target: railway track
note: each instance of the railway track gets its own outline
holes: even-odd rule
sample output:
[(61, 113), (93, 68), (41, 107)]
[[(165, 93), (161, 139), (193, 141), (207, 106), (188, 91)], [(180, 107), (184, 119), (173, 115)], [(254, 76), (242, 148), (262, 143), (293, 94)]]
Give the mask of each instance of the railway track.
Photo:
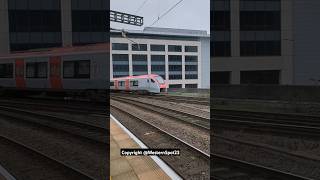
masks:
[(30, 109), (34, 109), (48, 111), (53, 111), (70, 113), (77, 114), (92, 114), (107, 115), (107, 103), (104, 107), (103, 105), (91, 104), (87, 102), (86, 103), (82, 102), (77, 102), (59, 101), (39, 100), (31, 99), (27, 101), (25, 101), (14, 99), (2, 99), (4, 100), (0, 100), (0, 105), (10, 107), (21, 108)]
[[(16, 177), (23, 179), (39, 179), (53, 179), (100, 179), (106, 177), (107, 155), (105, 151), (109, 144), (109, 131), (107, 127), (91, 124), (80, 119), (70, 119), (44, 113), (26, 110), (22, 107), (8, 107), (0, 106), (0, 123), (6, 125), (0, 135), (6, 138), (11, 137), (11, 140), (16, 142), (26, 148), (36, 156), (40, 156), (38, 161), (36, 157), (25, 161), (27, 163), (37, 161), (37, 168), (30, 168), (30, 173), (27, 178), (24, 178), (27, 165), (22, 164), (18, 159), (16, 160), (0, 158), (0, 162), (5, 162), (4, 166), (9, 167), (13, 173), (18, 173)], [(18, 145), (13, 149), (5, 153), (14, 152), (15, 156), (20, 153)], [(63, 173), (60, 178), (59, 174), (55, 174), (57, 167), (61, 167)], [(43, 175), (48, 168), (48, 178), (42, 178)], [(77, 176), (72, 175), (71, 169), (78, 172)], [(46, 165), (46, 162), (52, 161), (51, 165)], [(53, 168), (53, 174), (50, 174), (51, 170)], [(80, 174), (86, 175), (82, 178)], [(18, 130), (19, 134), (14, 132)], [(25, 154), (20, 155), (25, 157)]]
[(196, 104), (209, 106), (210, 104), (210, 98), (189, 97), (180, 96), (162, 95), (161, 94), (157, 95), (143, 95), (124, 93), (110, 93), (110, 98), (115, 97), (124, 97), (122, 96), (131, 97), (139, 97), (155, 99), (169, 101), (184, 103), (192, 104)]
[(204, 130), (205, 131), (209, 131), (210, 129), (210, 118), (205, 116), (198, 115), (183, 111), (168, 107), (166, 107), (163, 105), (156, 105), (151, 103), (153, 102), (148, 103), (135, 99), (123, 97), (111, 97), (111, 99), (133, 105), (147, 110), (151, 112), (152, 112), (166, 116), (170, 118), (174, 118), (182, 122), (196, 126)]
[(139, 138), (150, 148), (176, 148), (180, 149), (181, 155), (179, 156), (161, 156), (160, 158), (165, 162), (173, 169), (182, 177), (186, 179), (209, 179), (210, 173), (210, 155), (193, 146), (173, 135), (161, 129), (141, 118), (136, 116), (134, 113), (125, 111), (111, 104), (111, 113), (125, 126), (129, 129)]
[[(241, 160), (235, 159), (240, 162), (244, 162), (246, 167), (246, 163), (253, 166), (258, 166), (261, 172), (258, 171), (253, 173), (249, 171), (246, 174), (244, 170), (241, 174), (245, 176), (251, 175), (250, 176), (254, 177), (258, 175), (262, 177), (266, 176), (283, 177), (282, 179), (295, 179), (297, 176), (301, 179), (311, 179), (319, 176), (319, 170), (318, 166), (320, 162), (320, 160), (306, 154), (300, 153), (302, 152), (288, 151), (287, 149), (281, 148), (276, 147), (261, 143), (244, 140), (239, 140), (233, 137), (227, 137), (219, 135), (213, 135), (214, 144), (211, 145), (216, 147), (214, 153), (219, 154), (224, 157), (229, 156), (234, 157), (238, 157), (245, 158)], [(279, 162), (275, 159), (286, 159), (288, 162), (278, 163), (274, 162)], [(225, 148), (234, 149), (238, 149), (233, 152), (229, 152), (225, 151)], [(263, 171), (264, 172), (269, 172), (264, 175)], [(250, 154), (255, 151), (254, 155)], [(253, 168), (247, 168), (249, 170)], [(266, 169), (265, 171), (262, 169)], [(237, 174), (238, 172), (234, 173)]]
[(319, 136), (320, 128), (320, 117), (288, 114), (282, 114), (259, 112), (239, 111), (235, 110), (231, 110), (211, 109), (211, 115), (216, 126), (218, 126), (222, 124), (226, 125), (230, 125), (230, 127), (240, 126), (249, 127), (253, 129), (256, 128), (272, 128), (276, 132), (292, 133), (293, 132), (296, 134), (310, 135), (315, 136)]
[(0, 116), (9, 118), (18, 121), (26, 123), (32, 124), (57, 130), (62, 131), (69, 134), (92, 141), (92, 140), (98, 143), (107, 144), (109, 140), (108, 137), (109, 131), (106, 127), (102, 127), (94, 125), (87, 123), (80, 122), (79, 120), (73, 119), (68, 119), (52, 115), (41, 113), (26, 110), (18, 108), (0, 106)]
[[(1, 161), (14, 162), (14, 164), (8, 165), (12, 168), (18, 169), (14, 175), (20, 179), (44, 179), (67, 180), (71, 179), (88, 180), (94, 180), (95, 178), (84, 172), (74, 168), (71, 166), (63, 162), (48, 156), (44, 154), (29, 146), (17, 141), (4, 136), (0, 136), (0, 152)], [(7, 153), (10, 152), (11, 156)], [(14, 154), (14, 156), (11, 155)]]
[(254, 180), (258, 179), (261, 180), (313, 180), (308, 178), (300, 176), (286, 172), (259, 165), (252, 163), (247, 162), (232, 158), (217, 154), (211, 154), (211, 159), (213, 166), (211, 172), (211, 176), (213, 180)]

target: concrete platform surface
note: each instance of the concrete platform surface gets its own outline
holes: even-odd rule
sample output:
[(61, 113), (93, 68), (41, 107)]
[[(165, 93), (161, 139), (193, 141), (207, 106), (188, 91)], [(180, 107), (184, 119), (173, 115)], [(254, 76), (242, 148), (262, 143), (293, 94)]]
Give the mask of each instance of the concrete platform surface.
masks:
[(120, 156), (120, 148), (140, 148), (140, 146), (110, 117), (110, 175), (110, 179), (113, 180), (164, 180), (171, 179), (155, 162), (151, 157), (145, 156)]
[(0, 180), (16, 180), (5, 168), (0, 165)]

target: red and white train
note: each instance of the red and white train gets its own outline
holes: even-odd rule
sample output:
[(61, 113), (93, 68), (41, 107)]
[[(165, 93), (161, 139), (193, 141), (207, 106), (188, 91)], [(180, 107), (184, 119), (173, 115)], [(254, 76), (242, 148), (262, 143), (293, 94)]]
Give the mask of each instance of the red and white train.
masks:
[(155, 74), (148, 74), (150, 75), (131, 76), (116, 78), (112, 79), (110, 82), (110, 89), (113, 91), (121, 91), (134, 92), (146, 94), (144, 93), (150, 93), (155, 94), (168, 91), (167, 90), (167, 86), (168, 86), (164, 79), (160, 76)]
[(107, 89), (106, 84), (109, 80), (109, 43), (103, 43), (97, 44), (83, 46), (67, 47), (53, 48), (19, 52), (11, 53), (13, 54), (0, 55), (0, 93), (6, 91), (14, 92), (18, 91), (21, 93), (30, 92), (35, 93), (40, 92), (78, 94), (86, 94), (96, 96), (96, 94), (105, 93)]

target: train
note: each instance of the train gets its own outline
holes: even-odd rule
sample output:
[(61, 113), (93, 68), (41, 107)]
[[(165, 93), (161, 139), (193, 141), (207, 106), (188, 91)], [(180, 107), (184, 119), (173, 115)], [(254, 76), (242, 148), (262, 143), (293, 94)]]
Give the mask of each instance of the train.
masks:
[(166, 93), (168, 85), (162, 77), (156, 74), (147, 74), (149, 75), (130, 76), (115, 78), (110, 80), (110, 90), (114, 92), (118, 92), (120, 91), (136, 93), (141, 94), (153, 94)]
[(84, 96), (85, 95), (93, 97), (97, 96), (99, 94), (106, 94), (107, 89), (106, 85), (110, 78), (109, 75), (109, 61), (110, 57), (109, 50), (109, 42), (89, 45), (52, 48), (33, 50), (18, 52), (14, 52), (10, 54), (0, 56), (0, 95), (5, 92), (26, 93), (59, 93)]

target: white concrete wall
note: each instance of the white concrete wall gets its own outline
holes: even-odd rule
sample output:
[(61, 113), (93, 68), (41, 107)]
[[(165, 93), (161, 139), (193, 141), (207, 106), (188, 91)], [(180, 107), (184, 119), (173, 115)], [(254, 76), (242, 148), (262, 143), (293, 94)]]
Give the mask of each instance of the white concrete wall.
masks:
[[(118, 38), (114, 37), (110, 39), (111, 43), (125, 43), (129, 44), (129, 51), (116, 50), (112, 50), (112, 46), (111, 44), (110, 63), (110, 77), (113, 77), (112, 54), (129, 54), (129, 74), (132, 75), (132, 54), (143, 54), (147, 55), (148, 59), (148, 73), (151, 73), (151, 55), (165, 55), (166, 79), (169, 84), (182, 84), (183, 89), (186, 84), (198, 84), (198, 88), (210, 88), (210, 78), (204, 78), (204, 76), (209, 77), (210, 67), (208, 64), (210, 58), (203, 59), (202, 54), (204, 50), (207, 50), (207, 54), (203, 57), (209, 57), (208, 53), (210, 53), (209, 49), (203, 48), (200, 41), (183, 41), (175, 40), (145, 39), (129, 38), (135, 42), (133, 43), (144, 44), (148, 44), (148, 51), (132, 51), (131, 48), (132, 42), (125, 38)], [(182, 55), (182, 80), (169, 80), (168, 55)], [(184, 55), (194, 55), (198, 56), (198, 79), (190, 80), (185, 78), (185, 62)], [(150, 51), (150, 44), (155, 44), (166, 45), (166, 50), (163, 52), (158, 52)], [(182, 45), (182, 52), (168, 52), (168, 45)], [(198, 46), (198, 52), (184, 52), (184, 46)], [(207, 43), (210, 47), (209, 41), (209, 37)], [(205, 69), (208, 72), (204, 72)]]
[(71, 0), (62, 0), (61, 3), (61, 24), (62, 38), (62, 42), (63, 46), (72, 46), (72, 7)]
[(295, 79), (294, 84), (301, 85), (320, 85), (320, 48), (319, 44), (320, 40), (320, 23), (319, 25), (320, 13), (319, 9), (320, 5), (320, 0), (294, 0), (294, 9), (293, 11), (294, 21), (294, 77)]
[(0, 54), (5, 54), (9, 53), (9, 31), (8, 14), (8, 0), (0, 0)]

